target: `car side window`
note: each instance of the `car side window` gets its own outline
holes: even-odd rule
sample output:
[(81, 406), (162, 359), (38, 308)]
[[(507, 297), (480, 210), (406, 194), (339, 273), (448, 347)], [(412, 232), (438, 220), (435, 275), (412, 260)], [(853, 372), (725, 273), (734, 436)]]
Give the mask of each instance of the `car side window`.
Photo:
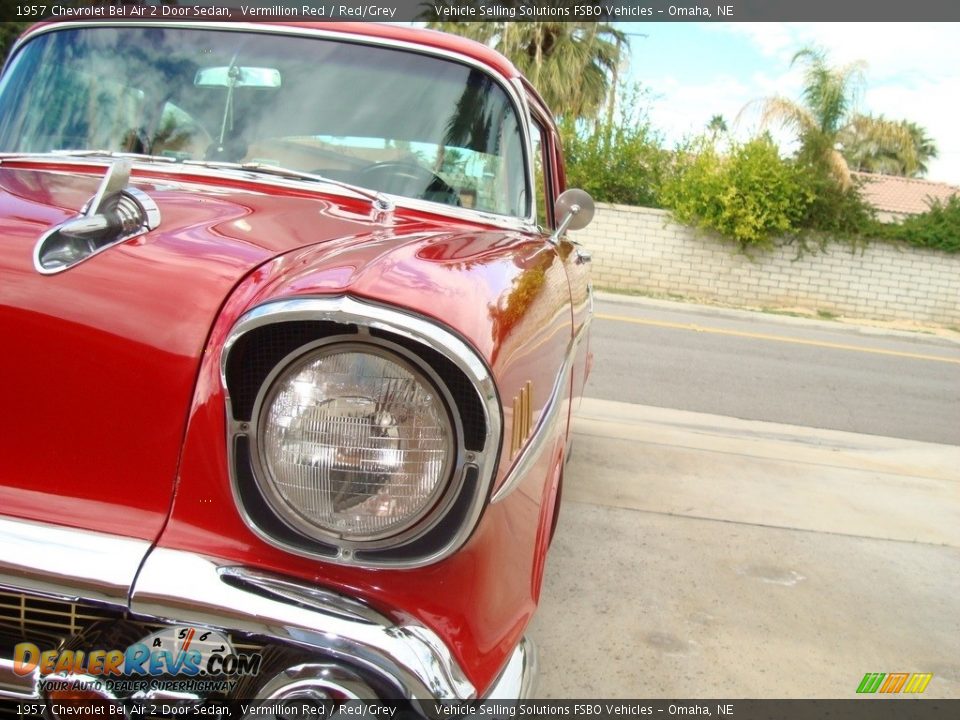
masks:
[(551, 185), (549, 174), (549, 165), (547, 153), (549, 149), (546, 131), (538, 122), (534, 121), (532, 125), (533, 159), (533, 165), (536, 214), (536, 221), (539, 226), (545, 229), (552, 229), (553, 225), (549, 208), (553, 199), (550, 192)]

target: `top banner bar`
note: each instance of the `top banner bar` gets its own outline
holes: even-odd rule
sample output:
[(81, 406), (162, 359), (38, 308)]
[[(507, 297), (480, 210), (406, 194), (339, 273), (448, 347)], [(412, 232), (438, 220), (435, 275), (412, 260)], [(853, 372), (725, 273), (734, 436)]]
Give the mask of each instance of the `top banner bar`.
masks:
[[(43, 2), (19, 2), (15, 0), (0, 0), (0, 21), (26, 21), (46, 19), (77, 20), (306, 21), (352, 21), (409, 22), (417, 21), (518, 22), (542, 21), (563, 22), (599, 21), (616, 22), (752, 22), (785, 21), (875, 22), (960, 21), (960, 3), (954, 0), (871, 0), (840, 2), (836, 0), (581, 0), (341, 0), (335, 1), (307, 0), (143, 0), (134, 3), (126, 0)], [(861, 31), (851, 26), (851, 33)]]

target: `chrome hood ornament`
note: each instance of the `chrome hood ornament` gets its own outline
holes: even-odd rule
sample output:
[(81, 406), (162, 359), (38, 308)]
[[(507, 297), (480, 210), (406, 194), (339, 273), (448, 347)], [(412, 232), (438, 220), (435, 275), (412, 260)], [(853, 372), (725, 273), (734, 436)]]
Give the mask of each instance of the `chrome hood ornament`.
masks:
[(95, 195), (76, 216), (54, 227), (42, 236), (35, 247), (34, 262), (36, 269), (43, 274), (52, 274), (64, 271), (84, 260), (118, 243), (138, 236), (160, 225), (160, 212), (155, 202), (145, 193), (129, 185), (132, 162), (128, 157), (115, 161), (107, 171)]

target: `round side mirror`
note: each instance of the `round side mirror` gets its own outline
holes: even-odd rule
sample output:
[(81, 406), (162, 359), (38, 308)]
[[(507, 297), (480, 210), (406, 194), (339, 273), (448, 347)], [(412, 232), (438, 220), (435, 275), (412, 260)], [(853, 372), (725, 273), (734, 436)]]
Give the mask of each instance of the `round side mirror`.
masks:
[(560, 232), (567, 230), (580, 230), (587, 226), (593, 219), (595, 212), (595, 204), (590, 195), (584, 190), (575, 188), (564, 191), (557, 199), (555, 206), (555, 215), (559, 223)]

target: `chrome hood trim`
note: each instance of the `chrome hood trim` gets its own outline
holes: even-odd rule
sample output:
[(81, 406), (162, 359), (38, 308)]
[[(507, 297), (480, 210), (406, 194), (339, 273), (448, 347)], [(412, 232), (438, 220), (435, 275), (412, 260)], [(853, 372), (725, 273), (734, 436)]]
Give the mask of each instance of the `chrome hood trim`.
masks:
[(129, 593), (138, 569), (151, 545), (148, 541), (96, 532), (0, 517), (0, 587), (31, 594), (71, 601), (85, 599), (111, 606), (126, 607)]

